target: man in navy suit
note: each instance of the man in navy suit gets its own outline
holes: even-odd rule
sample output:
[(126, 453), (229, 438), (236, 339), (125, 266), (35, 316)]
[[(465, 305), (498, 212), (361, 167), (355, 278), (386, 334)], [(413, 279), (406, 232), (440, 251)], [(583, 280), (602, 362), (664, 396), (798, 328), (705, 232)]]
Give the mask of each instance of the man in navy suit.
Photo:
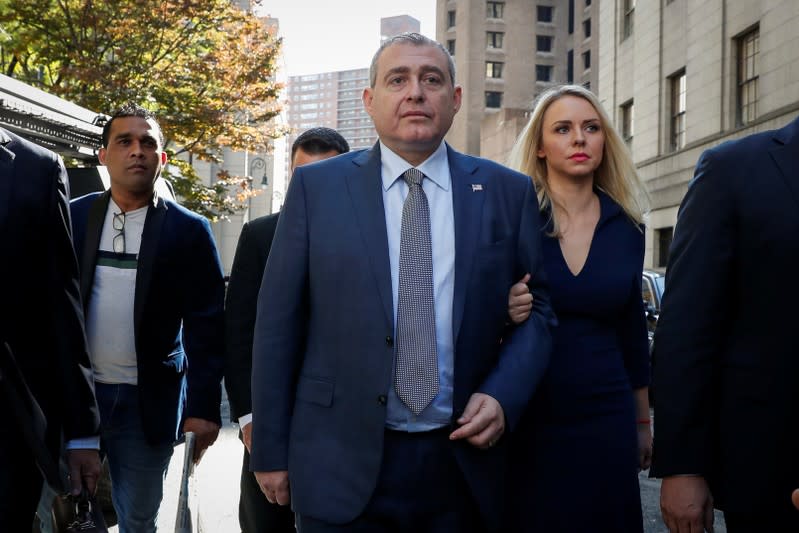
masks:
[[(239, 523), (243, 533), (291, 533), (295, 531), (294, 517), (289, 508), (271, 504), (264, 498), (259, 486), (249, 467), (252, 428), (251, 419), (252, 346), (259, 290), (279, 217), (279, 212), (252, 220), (243, 226), (232, 265), (226, 296), (225, 308), (226, 318), (225, 324), (226, 346), (225, 385), (228, 395), (232, 420), (238, 423), (241, 429), (241, 437), (245, 446), (240, 484)], [(337, 131), (323, 126), (307, 130), (298, 136), (291, 148), (291, 169), (349, 152), (349, 144)]]
[(792, 491), (799, 485), (799, 457), (795, 451), (799, 440), (799, 358), (792, 332), (796, 327), (795, 307), (799, 297), (799, 285), (793, 282), (799, 260), (799, 117), (781, 129), (760, 133), (710, 149), (701, 156), (681, 207), (669, 259), (665, 293), (655, 339), (654, 387), (657, 410), (652, 476), (662, 477), (661, 504), (664, 520), (672, 532), (703, 531), (712, 527), (714, 505), (723, 511), (729, 533), (762, 531), (775, 532), (799, 532), (799, 514), (791, 504)]
[(154, 193), (154, 183), (166, 161), (161, 130), (153, 115), (137, 105), (129, 104), (117, 111), (104, 127), (100, 161), (107, 166), (111, 182), (109, 191), (87, 195), (72, 202), (74, 235), (81, 268), (81, 286), (86, 312), (86, 323), (101, 418), (101, 445), (108, 455), (113, 487), (112, 496), (122, 532), (143, 533), (155, 531), (157, 513), (163, 493), (163, 480), (175, 442), (183, 432), (195, 432), (197, 439), (196, 461), (217, 436), (220, 425), (221, 380), (224, 366), (223, 273), (208, 220)]
[[(82, 484), (93, 493), (100, 473), (97, 436), (99, 422), (79, 295), (77, 262), (72, 248), (67, 174), (61, 159), (55, 154), (0, 128), (0, 270), (0, 356), (4, 369), (13, 364), (40, 407), (45, 421), (44, 442), (55, 463), (61, 449), (62, 439), (67, 441), (67, 456), (73, 493), (79, 493)], [(0, 531), (30, 531), (43, 480), (30, 445), (23, 437), (22, 424), (33, 425), (33, 419), (20, 420), (8, 411), (8, 399), (1, 396), (4, 409), (3, 432), (0, 438)], [(7, 373), (0, 371), (0, 391), (4, 391), (15, 379)], [(5, 350), (7, 344), (14, 359)]]
[[(441, 45), (419, 34), (404, 34), (386, 41), (375, 55), (363, 99), (381, 140), (372, 148), (295, 169), (260, 290), (253, 353), (253, 427), (251, 466), (268, 500), (294, 507), (299, 532), (354, 531), (396, 531), (465, 532), (500, 529), (508, 432), (515, 426), (547, 364), (550, 345), (548, 326), (553, 321), (540, 266), (538, 210), (531, 179), (496, 164), (457, 153), (442, 142), (461, 103), (461, 88), (455, 85), (453, 60)], [(529, 321), (515, 328), (507, 327), (507, 300), (512, 283), (530, 272), (534, 311)]]

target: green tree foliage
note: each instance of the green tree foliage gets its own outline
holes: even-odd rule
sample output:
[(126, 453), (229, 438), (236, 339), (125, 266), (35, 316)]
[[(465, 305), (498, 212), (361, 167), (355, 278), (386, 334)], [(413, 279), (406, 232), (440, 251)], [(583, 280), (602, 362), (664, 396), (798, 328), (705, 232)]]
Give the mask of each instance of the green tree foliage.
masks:
[[(271, 139), (284, 134), (269, 123), (279, 112), (278, 96), (282, 87), (273, 78), (281, 42), (261, 20), (233, 6), (229, 0), (0, 0), (0, 44), (3, 48), (2, 72), (93, 110), (108, 114), (127, 101), (135, 101), (158, 114), (171, 156), (217, 160), (224, 146), (240, 151), (266, 147)], [(206, 188), (189, 164), (176, 162), (170, 176), (185, 205), (215, 220), (235, 212), (253, 192), (245, 178), (223, 174), (214, 186)]]

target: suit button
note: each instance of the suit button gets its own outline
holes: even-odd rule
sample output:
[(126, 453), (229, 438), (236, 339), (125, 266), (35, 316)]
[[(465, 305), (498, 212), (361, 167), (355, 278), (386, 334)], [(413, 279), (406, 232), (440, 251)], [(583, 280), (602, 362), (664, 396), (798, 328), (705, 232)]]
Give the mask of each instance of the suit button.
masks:
[(385, 341), (387, 346), (389, 347), (393, 347), (393, 338), (390, 336), (386, 336)]
[(385, 395), (379, 395), (377, 399), (378, 403), (381, 405), (386, 405), (387, 403), (387, 396)]

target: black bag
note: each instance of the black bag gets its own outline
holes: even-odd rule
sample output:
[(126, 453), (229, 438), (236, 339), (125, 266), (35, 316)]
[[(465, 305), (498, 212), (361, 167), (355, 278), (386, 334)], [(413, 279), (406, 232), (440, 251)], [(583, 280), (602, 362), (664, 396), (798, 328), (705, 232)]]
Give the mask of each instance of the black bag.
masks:
[(108, 531), (103, 515), (94, 497), (90, 496), (84, 489), (80, 495), (76, 497), (71, 496), (61, 497), (57, 497), (54, 503), (54, 507), (61, 505), (68, 508), (62, 511), (56, 511), (57, 514), (64, 513), (68, 518), (67, 525), (64, 531), (67, 533), (108, 533)]

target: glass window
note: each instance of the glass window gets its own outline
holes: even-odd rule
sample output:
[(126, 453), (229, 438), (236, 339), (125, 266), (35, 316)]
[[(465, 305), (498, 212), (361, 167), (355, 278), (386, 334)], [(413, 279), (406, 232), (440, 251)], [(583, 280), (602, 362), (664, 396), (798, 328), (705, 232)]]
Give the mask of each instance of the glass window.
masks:
[(567, 53), (567, 83), (573, 83), (574, 77), (574, 51), (570, 49)]
[(590, 18), (583, 21), (583, 28), (584, 38), (587, 38), (591, 36), (591, 20)]
[(628, 145), (631, 144), (634, 133), (634, 104), (632, 99), (621, 106), (620, 111), (621, 117), (621, 129), (622, 137)]
[(542, 52), (552, 52), (552, 47), (553, 37), (551, 36), (539, 35), (536, 37), (537, 51)]
[(496, 91), (485, 91), (485, 104), (487, 108), (501, 108), (502, 103), (502, 99), (503, 93)]
[(671, 111), (670, 132), (670, 147), (672, 151), (681, 149), (685, 146), (686, 132), (686, 75), (684, 70), (670, 78), (670, 84), (671, 98), (670, 107)]
[(669, 257), (669, 251), (673, 238), (673, 227), (667, 227), (656, 230), (657, 235), (656, 236), (658, 244), (658, 250), (657, 265), (664, 268), (667, 266)]
[(447, 50), (449, 51), (450, 55), (454, 56), (455, 54), (455, 40), (453, 39), (451, 40), (447, 40)]
[(737, 74), (737, 121), (739, 125), (747, 124), (756, 118), (757, 114), (759, 67), (758, 66), (759, 50), (759, 28), (755, 28), (742, 36), (738, 40), (737, 53), (738, 51)]
[(537, 8), (537, 18), (538, 22), (552, 22), (553, 18), (553, 6), (548, 6), (538, 5)]
[(504, 32), (498, 32), (490, 31), (486, 32), (487, 40), (487, 48), (501, 49), (503, 48)]
[(587, 51), (582, 54), (584, 71), (585, 70), (587, 70), (591, 68), (591, 58), (590, 51), (591, 50)]
[(456, 12), (455, 10), (451, 10), (447, 12), (448, 29), (449, 28), (451, 28), (455, 26), (456, 20)]
[(488, 61), (486, 64), (486, 78), (502, 78), (502, 71), (504, 64), (503, 62), (499, 62)]
[(491, 1), (487, 1), (487, 18), (502, 19), (504, 14), (504, 8), (505, 2)]
[(536, 65), (536, 75), (537, 81), (548, 82), (552, 80), (552, 66), (548, 65)]
[(636, 0), (624, 0), (623, 27), (623, 40), (630, 36), (633, 32), (634, 22), (634, 12)]

